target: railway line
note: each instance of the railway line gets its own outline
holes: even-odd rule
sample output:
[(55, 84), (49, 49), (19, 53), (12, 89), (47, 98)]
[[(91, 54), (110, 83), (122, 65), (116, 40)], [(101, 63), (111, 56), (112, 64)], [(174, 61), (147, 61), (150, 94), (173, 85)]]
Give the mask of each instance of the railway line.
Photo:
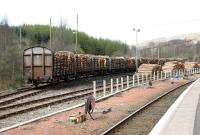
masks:
[(4, 91), (0, 93), (0, 100), (14, 95), (19, 94), (32, 90), (32, 88), (31, 87), (28, 87), (24, 88), (20, 88), (16, 89), (16, 91), (11, 92), (7, 93)]
[[(47, 97), (34, 100), (31, 100), (26, 102), (15, 104), (4, 106), (0, 107), (0, 119), (2, 119), (16, 115), (18, 115), (22, 113), (24, 113), (45, 107), (61, 103), (65, 102), (69, 103), (74, 101), (75, 100), (83, 100), (90, 95), (94, 94), (92, 88), (86, 88), (88, 89), (83, 89), (79, 90), (71, 91), (65, 93)], [(97, 94), (103, 94), (103, 89), (99, 87), (99, 89), (97, 89)], [(109, 89), (110, 83), (109, 85), (108, 83), (107, 88), (108, 89)], [(109, 90), (106, 92), (109, 93)], [(125, 84), (124, 86), (126, 86)]]
[[(93, 93), (93, 87), (89, 85), (87, 88), (79, 89), (76, 88), (75, 90), (69, 86), (66, 89), (64, 84), (62, 87), (58, 86), (58, 90), (55, 90), (55, 88), (51, 89), (53, 88), (46, 86), (49, 88), (33, 90), (28, 89), (23, 91), (17, 91), (10, 94), (8, 94), (3, 98), (2, 99), (0, 103), (0, 120), (3, 119), (13, 116), (39, 109), (50, 106), (62, 103), (68, 103), (72, 102), (76, 100), (84, 100), (88, 95), (92, 95)], [(97, 95), (103, 95), (103, 89), (101, 85), (99, 84), (103, 83), (101, 81), (97, 81)], [(109, 93), (110, 83), (107, 83), (106, 88), (106, 93)], [(124, 78), (123, 86), (125, 87), (127, 82)], [(106, 79), (107, 80), (111, 79), (109, 75)], [(112, 76), (114, 79), (119, 76)], [(57, 87), (54, 85), (54, 86), (51, 87)]]
[(7, 98), (1, 99), (0, 104), (0, 106), (8, 104), (16, 101), (19, 100), (32, 96), (39, 94), (45, 91), (41, 90), (30, 90), (32, 91), (28, 91), (18, 94), (15, 95)]
[(126, 117), (122, 120), (110, 128), (106, 131), (101, 134), (104, 135), (121, 135), (121, 134), (125, 135), (134, 134), (148, 134), (161, 117), (162, 117), (167, 110), (174, 102), (178, 97), (193, 81), (190, 81), (189, 83), (182, 85), (177, 88), (173, 89), (170, 91), (163, 94), (149, 102), (143, 106), (139, 108), (135, 111), (131, 113)]
[[(44, 84), (37, 88), (33, 88), (32, 86), (24, 87), (15, 89), (17, 90), (10, 91), (6, 90), (8, 91), (3, 91), (1, 95), (0, 93), (0, 100), (4, 102), (4, 101), (12, 99), (14, 99), (13, 103), (15, 101), (17, 101), (17, 99), (16, 99), (14, 98), (20, 97), (22, 97), (18, 99), (19, 100), (25, 98), (30, 97), (28, 96), (36, 95), (40, 93), (40, 92), (38, 91), (43, 90), (48, 87), (50, 87), (53, 85), (51, 84)], [(1, 101), (0, 103), (1, 105)]]

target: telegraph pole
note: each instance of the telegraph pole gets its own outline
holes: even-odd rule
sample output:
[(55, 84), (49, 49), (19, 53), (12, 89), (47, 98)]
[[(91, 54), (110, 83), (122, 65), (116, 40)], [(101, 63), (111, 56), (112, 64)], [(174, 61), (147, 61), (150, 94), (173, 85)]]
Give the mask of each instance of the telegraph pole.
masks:
[(138, 55), (137, 57), (138, 53), (137, 47), (138, 41), (138, 32), (140, 32), (140, 29), (137, 29), (133, 28), (133, 31), (137, 32), (136, 33), (136, 47), (135, 45), (136, 49), (136, 54), (135, 58), (136, 62), (136, 73), (138, 70)]
[(50, 49), (52, 49), (51, 36), (51, 17), (50, 19), (50, 26), (49, 30), (50, 34), (49, 32), (50, 38)]
[(76, 42), (75, 49), (75, 53), (77, 53), (78, 40), (78, 13), (77, 16), (76, 20), (77, 19), (76, 21), (77, 23), (76, 30)]
[(19, 46), (20, 44), (20, 51), (21, 49), (21, 26), (19, 27), (20, 37), (20, 41)]

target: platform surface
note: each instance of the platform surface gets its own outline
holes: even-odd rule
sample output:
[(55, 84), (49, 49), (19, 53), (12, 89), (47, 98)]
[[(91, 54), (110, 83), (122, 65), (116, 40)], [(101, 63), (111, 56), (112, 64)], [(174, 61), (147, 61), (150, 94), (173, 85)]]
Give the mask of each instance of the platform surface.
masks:
[(200, 93), (200, 79), (198, 79), (198, 80), (191, 84), (179, 97), (175, 102), (168, 110), (165, 114), (156, 125), (150, 133), (149, 135), (200, 135), (200, 101), (199, 97)]

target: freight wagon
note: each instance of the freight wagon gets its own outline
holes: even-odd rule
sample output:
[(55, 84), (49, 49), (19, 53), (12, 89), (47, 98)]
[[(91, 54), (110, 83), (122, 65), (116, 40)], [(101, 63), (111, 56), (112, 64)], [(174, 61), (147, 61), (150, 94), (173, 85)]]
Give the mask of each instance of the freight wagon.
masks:
[(24, 50), (23, 57), (23, 71), (24, 79), (26, 83), (31, 83), (36, 86), (40, 83), (58, 82), (58, 81), (62, 80), (66, 80), (74, 78), (79, 79), (77, 78), (93, 75), (102, 75), (107, 73), (111, 73), (111, 70), (119, 70), (117, 71), (124, 69), (125, 66), (124, 59), (115, 58), (111, 58), (108, 56), (95, 55), (81, 54), (75, 54), (69, 51), (62, 51), (54, 52), (47, 48), (43, 47), (31, 47), (29, 48)]

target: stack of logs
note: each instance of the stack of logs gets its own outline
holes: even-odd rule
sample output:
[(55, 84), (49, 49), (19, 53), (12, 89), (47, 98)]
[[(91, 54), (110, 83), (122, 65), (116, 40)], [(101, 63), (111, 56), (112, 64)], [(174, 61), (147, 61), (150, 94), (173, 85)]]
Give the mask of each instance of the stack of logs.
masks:
[(154, 74), (152, 73), (156, 72), (154, 73), (161, 72), (161, 66), (157, 64), (142, 64), (138, 69), (138, 73), (145, 73)]
[(181, 58), (177, 58), (176, 61), (184, 63), (185, 61), (185, 59)]
[(199, 64), (198, 66), (197, 62), (186, 62), (184, 63), (185, 67), (186, 70), (191, 70), (193, 68), (199, 68)]
[(126, 61), (124, 57), (112, 57), (111, 64), (112, 69), (123, 69), (126, 65)]
[(185, 69), (184, 64), (183, 62), (175, 61), (169, 61), (171, 62), (166, 62), (162, 68), (163, 71), (171, 71), (180, 70), (184, 70)]
[(139, 65), (144, 64), (142, 63), (151, 64), (158, 64), (162, 66), (163, 66), (166, 61), (165, 59), (161, 59), (151, 58), (147, 59), (149, 58), (140, 58), (139, 61)]
[(133, 68), (134, 68), (135, 64), (135, 58), (133, 57), (129, 57), (131, 58), (127, 58), (127, 68), (130, 68), (128, 69)]
[(95, 55), (91, 55), (92, 60), (93, 64), (94, 68), (93, 66), (94, 70), (102, 70), (109, 69), (109, 57), (107, 56)]
[(63, 77), (67, 75), (75, 73), (74, 72), (74, 54), (72, 52), (66, 51), (58, 51), (60, 52), (56, 52), (54, 55), (54, 76), (58, 76)]
[(91, 60), (92, 60), (90, 56), (91, 55), (85, 54), (75, 54), (76, 60), (76, 71), (77, 73), (82, 72), (80, 73), (87, 72), (88, 72), (92, 70), (92, 64)]

